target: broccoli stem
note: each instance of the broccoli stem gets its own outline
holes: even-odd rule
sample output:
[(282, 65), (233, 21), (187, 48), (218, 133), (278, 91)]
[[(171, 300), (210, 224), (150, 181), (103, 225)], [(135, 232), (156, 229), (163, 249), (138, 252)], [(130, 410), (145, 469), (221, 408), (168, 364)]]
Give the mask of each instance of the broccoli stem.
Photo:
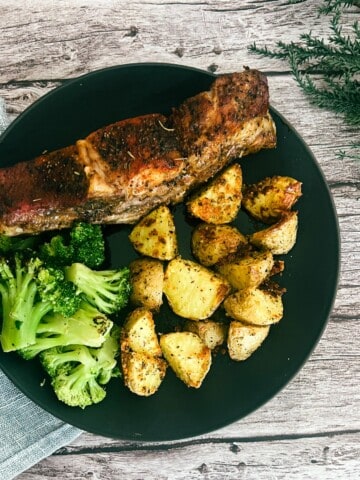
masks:
[(25, 359), (31, 359), (43, 351), (51, 348), (72, 345), (85, 345), (91, 347), (100, 347), (113, 326), (113, 322), (89, 304), (83, 302), (81, 307), (72, 317), (65, 317), (60, 314), (52, 312), (43, 317), (36, 329), (36, 339), (34, 344), (30, 345), (26, 348), (19, 350), (20, 355)]
[(127, 304), (131, 288), (128, 268), (109, 270), (96, 271), (91, 269), (85, 265), (80, 263), (74, 263), (70, 266), (65, 268), (65, 276), (66, 280), (73, 282), (81, 293), (85, 296), (86, 300), (102, 312), (108, 314), (117, 312)]
[(15, 261), (15, 276), (13, 275), (9, 266), (4, 260), (1, 264), (1, 278), (6, 280), (6, 283), (0, 283), (0, 292), (2, 299), (2, 309), (3, 315), (1, 335), (1, 345), (4, 352), (8, 352), (17, 350), (28, 347), (36, 342), (36, 329), (43, 316), (51, 310), (51, 304), (44, 302), (36, 302), (37, 287), (33, 277), (34, 275), (33, 265), (26, 271), (22, 268), (20, 259), (16, 256)]

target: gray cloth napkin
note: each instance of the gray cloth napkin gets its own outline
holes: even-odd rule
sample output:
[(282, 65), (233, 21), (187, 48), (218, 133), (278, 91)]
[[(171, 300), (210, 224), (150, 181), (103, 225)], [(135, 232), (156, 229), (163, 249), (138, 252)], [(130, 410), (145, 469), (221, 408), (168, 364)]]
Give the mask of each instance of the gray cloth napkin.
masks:
[[(71, 442), (80, 434), (81, 430), (64, 423), (39, 407), (20, 392), (17, 388), (0, 369), (0, 480), (9, 480), (26, 470), (61, 447)], [(4, 131), (8, 123), (3, 99), (0, 97), (0, 134)]]

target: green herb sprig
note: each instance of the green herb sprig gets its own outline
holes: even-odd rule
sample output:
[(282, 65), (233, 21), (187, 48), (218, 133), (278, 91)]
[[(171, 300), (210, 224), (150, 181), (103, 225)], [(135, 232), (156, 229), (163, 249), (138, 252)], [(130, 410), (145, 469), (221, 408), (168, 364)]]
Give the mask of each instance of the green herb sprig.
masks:
[[(307, 95), (312, 103), (320, 107), (329, 109), (343, 115), (346, 122), (354, 127), (360, 125), (360, 27), (357, 20), (351, 25), (351, 31), (349, 35), (344, 35), (341, 23), (341, 17), (347, 7), (360, 7), (360, 0), (325, 0), (325, 4), (319, 8), (319, 15), (330, 15), (330, 26), (331, 33), (327, 39), (317, 38), (311, 32), (300, 35), (299, 42), (286, 43), (282, 41), (277, 42), (276, 48), (272, 50), (267, 47), (259, 47), (254, 43), (248, 47), (250, 52), (271, 58), (281, 59), (288, 62), (290, 69), (298, 84)], [(302, 2), (305, 0), (291, 0), (287, 3), (293, 4)], [(355, 141), (355, 150), (360, 151), (360, 142)], [(360, 153), (351, 156), (360, 158)]]

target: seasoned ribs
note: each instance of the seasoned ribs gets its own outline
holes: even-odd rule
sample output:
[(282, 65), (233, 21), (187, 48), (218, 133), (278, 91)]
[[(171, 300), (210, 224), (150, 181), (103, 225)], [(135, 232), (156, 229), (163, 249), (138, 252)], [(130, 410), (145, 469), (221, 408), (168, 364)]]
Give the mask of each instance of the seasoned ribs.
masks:
[(269, 100), (267, 80), (259, 71), (247, 69), (240, 73), (227, 74), (217, 77), (209, 90), (186, 100), (167, 117), (157, 113), (124, 120), (99, 129), (75, 144), (8, 168), (0, 169), (0, 234), (13, 235), (65, 228), (78, 220), (94, 223), (111, 224), (134, 223), (142, 216), (161, 203), (169, 204), (181, 201), (189, 190), (206, 181), (233, 159), (276, 145), (275, 125), (269, 113)]

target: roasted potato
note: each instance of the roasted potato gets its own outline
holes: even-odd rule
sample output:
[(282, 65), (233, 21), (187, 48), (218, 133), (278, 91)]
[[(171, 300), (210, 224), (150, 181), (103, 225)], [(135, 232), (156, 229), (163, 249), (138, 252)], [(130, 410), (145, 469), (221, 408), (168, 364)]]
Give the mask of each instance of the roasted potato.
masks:
[(241, 244), (245, 245), (247, 241), (246, 237), (242, 234), (234, 227), (227, 225), (218, 225), (203, 223), (201, 223), (193, 230), (191, 240), (191, 246), (193, 255), (197, 258), (202, 265), (207, 266), (211, 266), (217, 263), (222, 259), (230, 254), (235, 252)]
[(161, 350), (155, 328), (155, 323), (151, 311), (144, 308), (137, 308), (129, 314), (125, 322), (121, 331), (121, 351), (133, 351), (139, 353), (145, 353), (154, 356), (161, 356)]
[(170, 366), (178, 377), (189, 387), (199, 388), (201, 385), (210, 368), (212, 360), (211, 351), (204, 343), (199, 336), (191, 332), (184, 331), (165, 334), (160, 337), (160, 344), (165, 358)]
[(232, 222), (236, 217), (241, 206), (242, 192), (242, 174), (241, 167), (237, 164), (233, 164), (218, 175), (207, 185), (192, 196), (187, 203), (188, 212), (193, 216), (202, 220), (207, 223), (218, 224), (224, 224)]
[(255, 251), (245, 254), (247, 255), (231, 258), (227, 261), (225, 260), (216, 266), (216, 270), (229, 281), (229, 282), (234, 289), (242, 289), (250, 287), (255, 287), (259, 285), (269, 276), (274, 264), (273, 256), (270, 251)]
[(227, 341), (228, 352), (231, 359), (238, 361), (242, 361), (245, 360), (251, 356), (255, 350), (259, 348), (269, 332), (270, 328), (269, 326), (261, 326), (247, 325), (237, 321), (231, 321), (229, 327)]
[(121, 360), (123, 376), (125, 385), (134, 393), (140, 396), (149, 396), (155, 393), (161, 384), (167, 369), (167, 363), (163, 358), (151, 356), (144, 353), (132, 352), (121, 352)]
[(172, 309), (176, 314), (187, 319), (196, 320), (201, 320), (210, 317), (230, 291), (230, 286), (228, 282), (220, 276), (195, 262), (178, 257), (169, 262), (165, 272), (164, 282), (164, 286), (163, 290)]
[(164, 269), (163, 264), (160, 260), (149, 258), (140, 258), (131, 262), (129, 266), (130, 270), (130, 277), (132, 289), (130, 297), (131, 303), (137, 306), (141, 306), (155, 311), (159, 310), (163, 301), (163, 291)]
[(297, 211), (290, 211), (283, 215), (283, 216), (278, 222), (263, 230), (253, 233), (250, 237), (250, 242), (254, 245), (261, 248), (269, 250), (275, 255), (286, 254), (292, 249), (296, 242), (298, 223)]
[(140, 220), (133, 228), (129, 236), (130, 241), (134, 247), (140, 254), (162, 260), (170, 260), (176, 256), (178, 247), (174, 221), (171, 212), (167, 206), (161, 205)]
[(233, 319), (244, 323), (253, 325), (264, 326), (276, 323), (280, 321), (283, 315), (283, 310), (282, 295), (255, 287), (251, 287), (245, 289), (239, 290), (226, 298), (223, 304), (227, 315)]
[(198, 335), (207, 347), (212, 350), (217, 347), (221, 345), (225, 342), (227, 334), (228, 326), (227, 324), (210, 320), (205, 320), (199, 321), (187, 320), (184, 325), (184, 330), (192, 332)]
[(244, 187), (243, 192), (242, 206), (255, 218), (265, 223), (272, 223), (278, 220), (285, 213), (290, 210), (295, 203), (302, 194), (301, 190), (302, 184), (295, 179), (287, 176), (275, 176), (268, 177), (255, 184)]
[(121, 355), (121, 364), (125, 385), (135, 394), (144, 396), (148, 396), (156, 392), (160, 385), (166, 373), (167, 364), (162, 357), (162, 352), (155, 329), (155, 325), (151, 311), (144, 308), (138, 308), (132, 312), (128, 316), (121, 331), (120, 345)]

